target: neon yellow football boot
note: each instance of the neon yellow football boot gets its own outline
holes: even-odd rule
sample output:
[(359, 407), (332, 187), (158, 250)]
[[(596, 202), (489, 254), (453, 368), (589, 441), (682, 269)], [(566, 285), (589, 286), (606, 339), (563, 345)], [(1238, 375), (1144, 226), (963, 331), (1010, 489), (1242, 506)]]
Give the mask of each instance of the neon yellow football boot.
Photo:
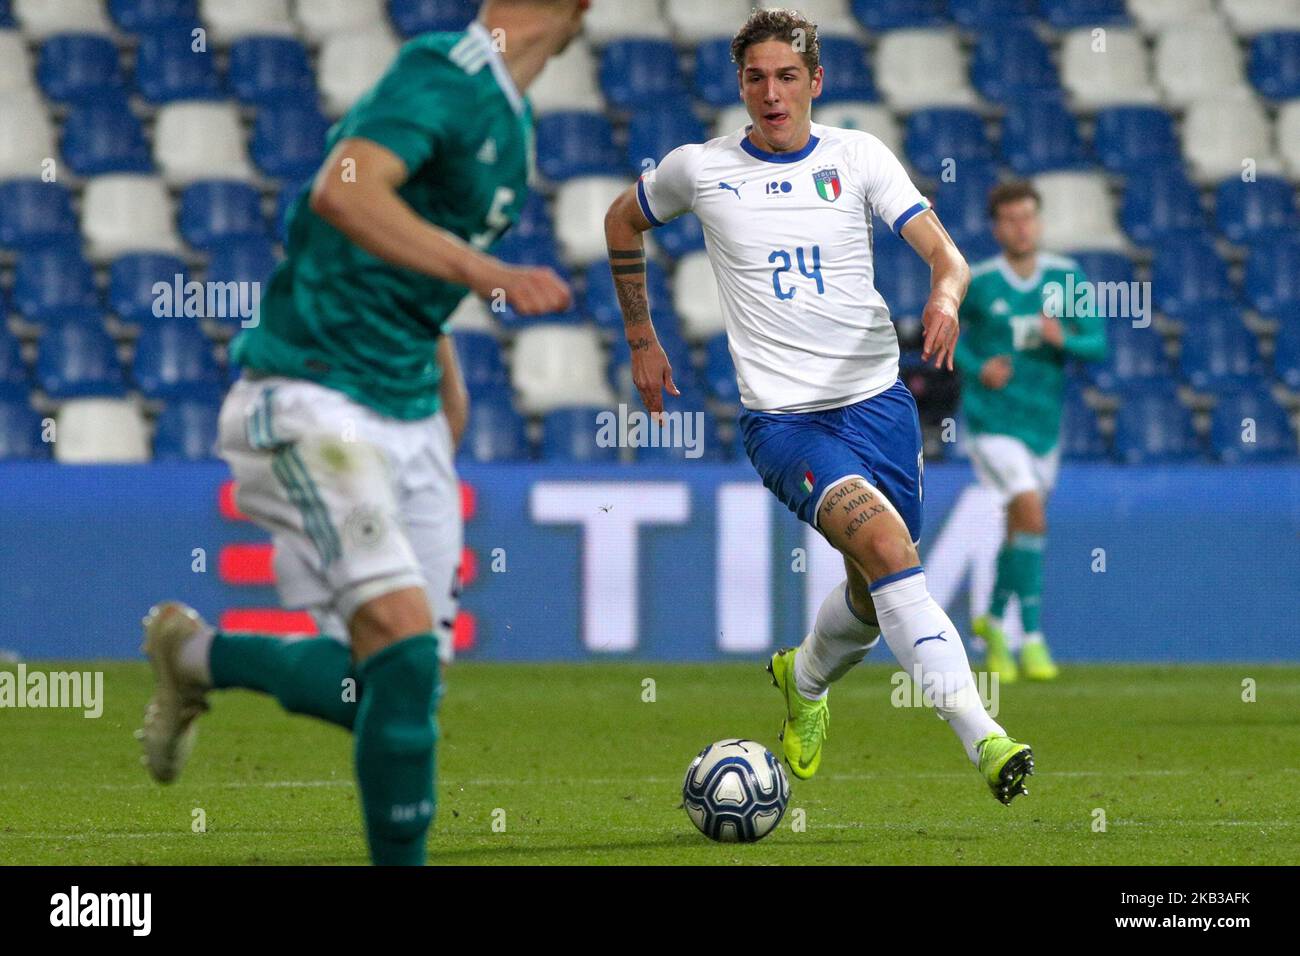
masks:
[(985, 671), (999, 674), (999, 681), (1004, 684), (1015, 682), (1018, 678), (1018, 669), (1015, 658), (1007, 646), (1005, 634), (999, 626), (995, 625), (992, 618), (985, 615), (974, 619), (972, 623), (972, 631), (986, 642), (987, 648), (984, 664)]
[(1022, 646), (1020, 653), (1020, 667), (1025, 677), (1030, 680), (1043, 681), (1053, 680), (1058, 677), (1060, 672), (1059, 668), (1053, 661), (1045, 641), (1033, 641)]
[(786, 648), (775, 652), (767, 666), (767, 670), (772, 677), (773, 684), (781, 691), (785, 699), (786, 711), (780, 733), (784, 754), (793, 774), (800, 779), (810, 779), (820, 766), (823, 740), (828, 736), (829, 710), (827, 698), (808, 700), (799, 693), (795, 685), (794, 664), (798, 648)]
[(1030, 793), (1024, 784), (1027, 777), (1035, 772), (1032, 750), (1028, 744), (1018, 742), (1003, 734), (990, 734), (976, 743), (979, 760), (979, 771), (984, 777), (994, 796), (1004, 805), (1010, 804), (1017, 795)]

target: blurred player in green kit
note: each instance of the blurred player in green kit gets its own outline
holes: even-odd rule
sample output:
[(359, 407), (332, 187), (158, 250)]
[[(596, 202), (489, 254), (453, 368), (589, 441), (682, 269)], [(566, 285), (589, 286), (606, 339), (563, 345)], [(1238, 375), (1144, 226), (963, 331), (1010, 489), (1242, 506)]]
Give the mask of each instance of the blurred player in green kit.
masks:
[(445, 323), (466, 293), (503, 298), (522, 315), (566, 309), (572, 292), (551, 269), (509, 267), (486, 252), (520, 216), (534, 159), (532, 110), (522, 93), (579, 31), (590, 0), (488, 0), (465, 32), (424, 34), (407, 43), (378, 83), (329, 132), (325, 164), (291, 207), (286, 254), (263, 295), (257, 324), (235, 339), (231, 355), (244, 371), (221, 408), (219, 450), (236, 477), (238, 507), (274, 535), (277, 584), (285, 606), (311, 610), (322, 636), (297, 638), (221, 632), (177, 601), (156, 605), (145, 618), (145, 643), (157, 683), (140, 732), (147, 769), (161, 783), (176, 779), (194, 743), (194, 724), (213, 689), (246, 688), (273, 695), (287, 710), (325, 720), (352, 731), (359, 798), (371, 860), (380, 865), (423, 864), (435, 800), (436, 711), (442, 690), (439, 649), (454, 620), (461, 533), (454, 447), (469, 407)]
[[(988, 643), (986, 667), (1008, 683), (1022, 674), (1028, 679), (1051, 680), (1059, 674), (1040, 627), (1043, 552), (1046, 532), (1046, 500), (1055, 482), (1059, 461), (1059, 442), (1067, 360), (1102, 360), (1106, 346), (1104, 326), (1089, 302), (1079, 308), (1074, 297), (1087, 280), (1073, 259), (1041, 251), (1040, 198), (1031, 183), (1019, 181), (1000, 184), (990, 193), (989, 208), (993, 234), (1003, 252), (972, 267), (972, 282), (960, 310), (961, 334), (954, 360), (962, 376), (962, 400), (969, 456), (980, 482), (994, 491), (1006, 509), (1006, 537), (998, 554), (994, 590), (987, 613), (973, 621), (973, 630)], [(1002, 619), (1012, 594), (1019, 600), (1024, 639), (1018, 666), (1003, 632)]]

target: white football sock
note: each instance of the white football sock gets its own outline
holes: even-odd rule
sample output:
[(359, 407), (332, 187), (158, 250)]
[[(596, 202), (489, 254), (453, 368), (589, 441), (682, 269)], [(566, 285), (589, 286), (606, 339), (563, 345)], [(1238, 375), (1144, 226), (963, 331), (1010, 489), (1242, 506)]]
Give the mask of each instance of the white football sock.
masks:
[(186, 677), (208, 688), (212, 687), (212, 679), (210, 665), (210, 651), (216, 630), (209, 626), (196, 632), (180, 645), (177, 663), (179, 668)]
[(813, 629), (804, 639), (795, 658), (794, 673), (797, 691), (807, 699), (820, 699), (826, 695), (829, 685), (840, 678), (865, 657), (879, 639), (880, 629), (861, 620), (848, 602), (847, 579), (830, 591), (820, 607)]
[(1022, 646), (1025, 645), (1044, 642), (1044, 636), (1041, 630), (1024, 634), (1022, 641)]
[(1006, 733), (986, 712), (975, 683), (960, 634), (944, 611), (929, 595), (923, 570), (919, 567), (880, 579), (871, 586), (872, 596), (885, 641), (912, 680), (919, 682), (924, 698), (958, 735), (972, 763), (979, 764), (975, 743), (990, 733)]

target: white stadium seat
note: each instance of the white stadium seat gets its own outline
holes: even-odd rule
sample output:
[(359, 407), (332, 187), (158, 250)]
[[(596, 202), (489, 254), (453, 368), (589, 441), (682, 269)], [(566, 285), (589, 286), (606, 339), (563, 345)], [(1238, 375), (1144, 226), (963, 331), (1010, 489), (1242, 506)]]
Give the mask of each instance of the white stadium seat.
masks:
[(1262, 32), (1300, 30), (1300, 0), (1221, 0), (1222, 12), (1238, 36), (1252, 37)]
[(554, 210), (555, 232), (565, 264), (581, 267), (607, 255), (604, 234), (604, 218), (611, 204), (630, 184), (627, 179), (605, 176), (589, 176), (570, 179), (562, 184), (557, 192)]
[(1119, 251), (1125, 249), (1127, 245), (1118, 225), (1113, 202), (1104, 174), (1098, 173), (1056, 172), (1037, 175), (1033, 181), (1042, 198), (1043, 247), (1049, 249), (1090, 249)]
[(105, 11), (103, 0), (14, 0), (13, 12), (24, 34), (32, 39), (43, 40), (56, 34), (73, 32), (82, 33), (111, 34), (112, 26)]
[(290, 15), (288, 0), (202, 0), (200, 10), (201, 18), (208, 29), (212, 40), (217, 43), (225, 44), (246, 36), (257, 35), (293, 35), (296, 31)]
[(468, 331), (496, 333), (497, 326), (489, 306), (476, 295), (470, 294), (465, 296), (449, 318), (448, 325), (456, 331)]
[(694, 341), (704, 341), (726, 330), (719, 302), (717, 280), (707, 253), (700, 251), (683, 256), (679, 261), (673, 276), (673, 304), (680, 320), (682, 333), (688, 339)]
[(515, 338), (511, 363), (511, 378), (521, 412), (530, 415), (544, 414), (559, 408), (581, 406), (612, 406), (616, 400), (606, 376), (606, 358), (598, 332), (594, 327), (552, 324), (542, 324), (523, 328)]
[[(793, 8), (816, 25), (819, 36), (842, 36), (861, 39), (865, 36), (865, 30), (852, 14), (847, 0), (773, 0), (762, 0), (760, 5), (765, 8)], [(735, 23), (732, 34), (744, 20), (743, 16)]]
[(878, 45), (875, 58), (876, 81), (884, 97), (893, 109), (905, 111), (941, 106), (974, 106), (979, 101), (969, 85), (967, 67), (956, 32), (943, 29), (901, 29), (884, 33)]
[(1127, 7), (1130, 15), (1144, 33), (1150, 35), (1158, 33), (1167, 27), (1201, 15), (1214, 14), (1214, 0), (1128, 0)]
[(0, 94), (0, 179), (39, 177), (42, 173), (42, 164), (46, 159), (57, 157), (54, 130), (49, 120), (47, 111), (38, 94), (29, 89)]
[(33, 90), (32, 67), (24, 39), (18, 31), (4, 30), (0, 32), (0, 96), (10, 92)]
[(1300, 178), (1300, 99), (1285, 102), (1279, 110), (1276, 125), (1276, 136), (1278, 151), (1289, 175), (1293, 178)]
[(1246, 88), (1240, 52), (1235, 39), (1222, 20), (1216, 17), (1202, 17), (1165, 28), (1157, 37), (1155, 60), (1156, 77), (1170, 103), (1182, 107), (1194, 100)]
[(711, 0), (705, 3), (698, 0), (665, 0), (665, 14), (672, 27), (672, 31), (678, 42), (694, 45), (704, 40), (722, 37), (731, 38), (748, 16), (753, 4), (750, 0)]
[(1253, 159), (1257, 173), (1274, 173), (1282, 169), (1273, 149), (1270, 122), (1264, 110), (1251, 94), (1239, 92), (1209, 97), (1190, 104), (1185, 115), (1182, 128), (1182, 151), (1198, 181), (1208, 184), (1230, 176), (1240, 177), (1245, 159)]
[(645, 38), (668, 39), (671, 34), (663, 12), (661, 0), (618, 0), (614, 2), (593, 3), (583, 19), (584, 34), (591, 44), (598, 47), (615, 40), (631, 38)]
[(311, 43), (319, 43), (328, 37), (337, 34), (369, 30), (384, 23), (387, 17), (382, 0), (297, 0), (294, 11), (296, 20), (306, 40)]
[(1105, 30), (1105, 49), (1096, 49), (1092, 30), (1084, 28), (1070, 32), (1062, 43), (1060, 72), (1063, 85), (1072, 96), (1074, 105), (1081, 108), (1092, 109), (1121, 104), (1149, 104), (1159, 102), (1159, 94), (1153, 84), (1149, 53), (1141, 36), (1136, 31), (1114, 28)]
[(55, 460), (65, 463), (120, 463), (147, 462), (151, 458), (147, 427), (137, 405), (128, 399), (78, 399), (65, 402), (59, 409), (56, 420)]
[(604, 105), (596, 79), (597, 69), (596, 62), (588, 44), (578, 37), (558, 56), (551, 59), (527, 92), (535, 113), (539, 116), (550, 112), (572, 111), (603, 112)]
[(324, 100), (326, 113), (332, 118), (339, 117), (380, 79), (398, 52), (399, 43), (389, 30), (383, 28), (354, 33), (348, 33), (331, 36), (322, 44), (317, 71), (321, 94)]
[(864, 131), (875, 135), (901, 160), (905, 160), (902, 131), (892, 112), (884, 105), (861, 102), (841, 102), (821, 104), (814, 100), (812, 116), (813, 121), (830, 126)]
[(145, 251), (179, 252), (181, 244), (175, 230), (168, 190), (162, 179), (155, 176), (131, 174), (110, 174), (89, 179), (83, 195), (81, 228), (91, 258), (102, 261), (128, 252)]
[(158, 111), (154, 134), (153, 155), (156, 164), (171, 186), (184, 186), (201, 179), (249, 179), (253, 173), (247, 156), (237, 107), (232, 103), (202, 102), (179, 102), (163, 106)]

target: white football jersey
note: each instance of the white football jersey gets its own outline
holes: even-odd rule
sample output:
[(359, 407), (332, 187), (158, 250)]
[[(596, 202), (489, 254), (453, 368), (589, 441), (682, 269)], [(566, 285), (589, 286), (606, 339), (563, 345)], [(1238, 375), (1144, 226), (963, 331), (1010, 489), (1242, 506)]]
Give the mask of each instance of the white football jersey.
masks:
[(743, 405), (753, 410), (794, 412), (839, 407), (863, 400), (890, 387), (898, 377), (898, 344), (887, 305), (873, 283), (872, 214), (876, 214), (895, 231), (929, 206), (890, 150), (871, 133), (812, 124), (808, 145), (793, 153), (768, 153), (750, 143), (745, 129), (702, 143), (680, 146), (638, 181), (637, 194), (642, 212), (656, 227), (690, 210), (699, 217), (719, 291), (719, 297)]

